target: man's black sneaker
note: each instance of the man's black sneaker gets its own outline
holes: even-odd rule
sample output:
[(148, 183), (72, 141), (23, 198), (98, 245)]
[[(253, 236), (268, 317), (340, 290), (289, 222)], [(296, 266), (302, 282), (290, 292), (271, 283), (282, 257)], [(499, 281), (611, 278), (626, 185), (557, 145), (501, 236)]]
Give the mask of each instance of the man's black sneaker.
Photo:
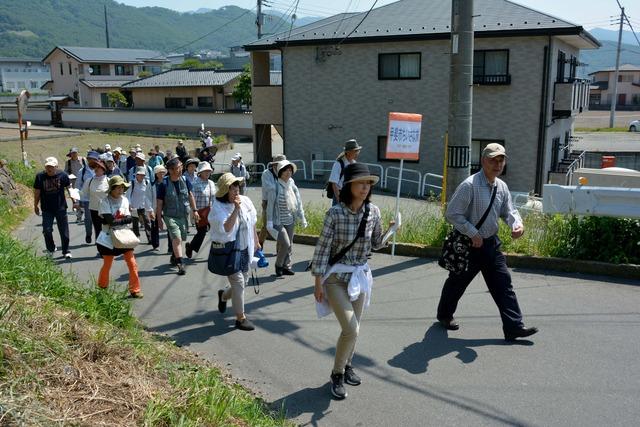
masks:
[(353, 367), (349, 365), (345, 365), (344, 381), (345, 383), (352, 386), (357, 386), (361, 384), (361, 378), (357, 375), (353, 369)]
[(275, 272), (277, 277), (282, 277), (283, 273), (283, 268), (281, 267), (275, 266)]
[(85, 241), (88, 245), (89, 244), (92, 242), (92, 238), (91, 235), (86, 235), (85, 237)]
[(175, 255), (171, 255), (170, 258), (170, 264), (174, 266), (178, 265), (177, 264), (177, 261), (175, 257), (173, 256)]
[(331, 377), (331, 393), (336, 399), (341, 400), (347, 397), (347, 393), (344, 384), (344, 374), (333, 374), (332, 372)]
[(235, 321), (235, 327), (238, 329), (246, 331), (251, 331), (255, 329), (255, 327), (251, 321), (245, 317), (245, 318), (240, 321), (238, 320)]
[(284, 268), (284, 266), (281, 270), (283, 275), (285, 275), (290, 276), (295, 275), (295, 271), (294, 273), (291, 269), (287, 268)]
[(193, 250), (191, 247), (190, 242), (187, 242), (185, 245), (185, 250), (187, 258), (191, 259), (193, 254)]
[(185, 275), (186, 273), (186, 271), (184, 265), (181, 263), (177, 264), (178, 271), (177, 274), (180, 275)]

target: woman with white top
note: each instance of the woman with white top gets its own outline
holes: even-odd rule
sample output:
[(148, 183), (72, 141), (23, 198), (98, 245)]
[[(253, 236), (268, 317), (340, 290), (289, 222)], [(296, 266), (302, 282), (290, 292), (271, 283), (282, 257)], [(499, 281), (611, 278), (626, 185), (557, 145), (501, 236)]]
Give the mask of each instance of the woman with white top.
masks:
[[(132, 222), (132, 218), (128, 199), (124, 195), (125, 189), (129, 186), (120, 175), (116, 175), (108, 181), (108, 195), (101, 202), (99, 211), (102, 231), (109, 234), (113, 229), (127, 227)], [(100, 271), (98, 279), (98, 287), (105, 289), (109, 286), (109, 273), (115, 256), (123, 255), (129, 271), (129, 290), (131, 298), (142, 298), (143, 294), (141, 291), (137, 265), (132, 249), (109, 248), (98, 243), (97, 248), (103, 259), (103, 265)]]
[(95, 161), (94, 173), (95, 175), (84, 183), (83, 188), (84, 197), (89, 199), (89, 209), (92, 223), (95, 235), (96, 240), (102, 228), (102, 221), (100, 217), (99, 212), (102, 200), (106, 197), (109, 189), (108, 178), (106, 175), (107, 168), (102, 160)]
[(140, 237), (140, 225), (141, 221), (149, 244), (152, 244), (151, 229), (151, 221), (155, 220), (154, 206), (155, 202), (154, 190), (150, 181), (146, 176), (147, 171), (145, 167), (136, 167), (135, 179), (129, 184), (131, 184), (127, 190), (125, 195), (129, 201), (133, 220), (133, 230), (136, 236)]
[(358, 157), (362, 148), (355, 139), (351, 139), (346, 141), (342, 152), (339, 154), (334, 163), (332, 169), (328, 182), (332, 187), (333, 192), (332, 205), (338, 204), (340, 200), (340, 194), (344, 179), (344, 170), (347, 165), (356, 163)]
[(371, 250), (384, 246), (380, 211), (378, 207), (370, 203), (371, 189), (378, 181), (378, 177), (371, 175), (367, 166), (360, 163), (346, 165), (340, 203), (330, 208), (326, 214), (323, 227), (312, 258), (312, 274), (315, 278), (314, 294), (319, 315), (325, 315), (333, 311), (341, 327), (342, 331), (337, 343), (333, 369), (331, 375), (331, 393), (338, 399), (343, 399), (348, 395), (343, 384), (358, 385), (362, 382), (353, 369), (352, 362), (364, 307), (369, 304), (373, 282), (371, 272), (367, 262)]
[(236, 247), (240, 250), (240, 271), (227, 276), (230, 286), (218, 292), (218, 309), (223, 314), (226, 310), (227, 301), (231, 298), (236, 318), (235, 327), (241, 330), (249, 331), (256, 329), (244, 312), (244, 291), (248, 278), (249, 266), (256, 250), (261, 248), (258, 239), (256, 228), (257, 212), (252, 202), (248, 197), (240, 195), (240, 188), (243, 178), (237, 177), (230, 173), (224, 173), (217, 182), (217, 189), (211, 210), (208, 216), (212, 246), (237, 241)]
[(298, 168), (286, 159), (277, 163), (277, 179), (272, 189), (267, 196), (267, 229), (277, 243), (276, 249), (277, 253), (275, 265), (276, 276), (289, 275), (295, 275), (291, 268), (291, 256), (295, 225), (298, 221), (304, 229), (308, 226), (299, 192), (292, 177)]

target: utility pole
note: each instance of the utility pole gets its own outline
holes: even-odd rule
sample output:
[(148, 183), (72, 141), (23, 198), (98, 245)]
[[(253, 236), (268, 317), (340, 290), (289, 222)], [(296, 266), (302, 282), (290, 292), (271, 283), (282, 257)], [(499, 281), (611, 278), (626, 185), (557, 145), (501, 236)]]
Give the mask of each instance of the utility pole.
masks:
[(262, 26), (263, 22), (262, 15), (262, 0), (257, 0), (257, 16), (256, 20), (257, 30), (257, 38), (260, 39), (262, 38)]
[(615, 124), (615, 113), (617, 102), (617, 95), (619, 72), (620, 59), (621, 45), (621, 41), (623, 28), (623, 24), (625, 16), (624, 7), (621, 7), (621, 11), (620, 20), (618, 40), (616, 58), (616, 64), (614, 76), (613, 91), (610, 114), (609, 127), (613, 128)]
[(104, 6), (104, 17), (105, 23), (106, 43), (106, 47), (109, 48), (110, 48), (109, 34), (108, 24), (107, 11), (106, 3)]
[(470, 175), (470, 156), (472, 129), (473, 71), (474, 40), (473, 19), (473, 0), (452, 0), (451, 31), (451, 50), (449, 88), (448, 143), (446, 182), (446, 187), (448, 190), (447, 199), (448, 201), (458, 185)]

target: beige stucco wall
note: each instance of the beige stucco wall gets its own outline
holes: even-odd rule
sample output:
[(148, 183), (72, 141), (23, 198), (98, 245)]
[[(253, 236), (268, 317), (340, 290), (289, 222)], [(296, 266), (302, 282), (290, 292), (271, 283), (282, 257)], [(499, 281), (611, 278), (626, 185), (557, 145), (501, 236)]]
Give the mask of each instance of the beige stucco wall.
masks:
[(218, 86), (213, 87), (184, 87), (162, 88), (131, 88), (134, 104), (134, 108), (139, 109), (165, 109), (165, 98), (170, 97), (193, 98), (193, 106), (186, 107), (187, 110), (199, 110), (197, 97), (214, 97), (214, 104), (213, 108), (219, 110), (235, 108), (235, 102), (229, 98), (237, 81), (235, 80), (222, 87)]
[[(79, 63), (74, 59), (61, 51), (56, 49), (48, 58), (47, 63), (50, 65), (51, 77), (53, 84), (51, 91), (51, 95), (66, 95), (72, 97), (74, 96), (74, 91), (80, 91), (80, 86), (78, 75), (78, 71)], [(69, 63), (71, 63), (72, 73), (69, 75)], [(61, 74), (60, 66), (61, 62), (63, 65), (63, 71)]]
[[(341, 45), (341, 54), (328, 57), (325, 62), (316, 63), (316, 47), (287, 47), (283, 53), (285, 152), (289, 158), (310, 161), (313, 153), (316, 158), (334, 159), (346, 139), (355, 137), (365, 147), (361, 154), (361, 161), (381, 164), (386, 167), (397, 163), (379, 162), (377, 155), (377, 136), (387, 134), (388, 112), (412, 112), (423, 114), (420, 163), (405, 166), (422, 172), (441, 174), (443, 169), (443, 142), (448, 120), (449, 42), (444, 40), (348, 45)], [(474, 86), (473, 138), (504, 141), (510, 157), (506, 180), (513, 191), (528, 191), (534, 189), (540, 108), (542, 89), (542, 74), (544, 47), (547, 42), (546, 37), (477, 39), (475, 49), (509, 49), (509, 71), (512, 80), (509, 86)], [(378, 53), (421, 52), (421, 80), (378, 80)]]

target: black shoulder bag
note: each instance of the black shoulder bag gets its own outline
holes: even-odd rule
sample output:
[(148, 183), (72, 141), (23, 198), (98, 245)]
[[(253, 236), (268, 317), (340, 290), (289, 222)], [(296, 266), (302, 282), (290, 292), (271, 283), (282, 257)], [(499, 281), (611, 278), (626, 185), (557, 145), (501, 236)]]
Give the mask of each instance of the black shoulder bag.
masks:
[[(327, 182), (325, 189), (327, 198), (333, 199), (335, 194), (334, 193), (333, 186), (331, 182)], [(342, 158), (338, 160), (340, 163), (341, 169), (340, 174), (340, 178), (342, 178), (344, 174), (344, 171), (345, 165)]]
[[(443, 243), (442, 252), (438, 262), (441, 267), (455, 274), (461, 274), (467, 271), (469, 266), (469, 260), (470, 250), (472, 242), (471, 239), (454, 228), (447, 236)], [(493, 190), (489, 205), (481, 218), (475, 227), (479, 230), (485, 221), (490, 211), (496, 196), (497, 188), (497, 184)]]

